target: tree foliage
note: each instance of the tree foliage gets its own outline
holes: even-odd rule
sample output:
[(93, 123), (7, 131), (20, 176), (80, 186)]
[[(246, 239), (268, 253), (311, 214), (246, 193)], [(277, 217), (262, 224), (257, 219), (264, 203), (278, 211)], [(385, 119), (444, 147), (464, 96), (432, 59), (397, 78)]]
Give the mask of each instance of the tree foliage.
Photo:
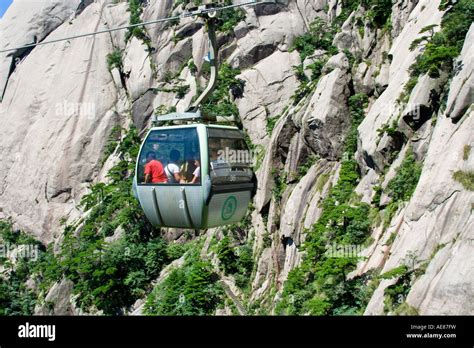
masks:
[(292, 50), (297, 50), (300, 54), (301, 60), (302, 62), (309, 56), (313, 54), (316, 49), (321, 49), (329, 52), (330, 55), (337, 53), (337, 49), (332, 44), (334, 38), (335, 32), (334, 28), (326, 24), (326, 22), (319, 18), (316, 18), (314, 22), (310, 26), (309, 31), (300, 37), (296, 38), (293, 44)]
[(412, 76), (418, 76), (423, 74), (427, 74), (433, 78), (439, 77), (443, 71), (449, 74), (452, 72), (454, 59), (459, 55), (462, 49), (466, 35), (474, 19), (474, 3), (470, 0), (460, 0), (455, 2), (450, 1), (446, 1), (441, 4), (440, 9), (447, 11), (442, 20), (441, 25), (441, 30), (433, 35), (425, 45), (423, 53), (417, 57), (416, 61), (410, 68)]
[(173, 270), (168, 277), (157, 286), (148, 297), (145, 306), (145, 313), (149, 315), (210, 315), (214, 314), (216, 308), (222, 303), (224, 293), (222, 288), (218, 281), (218, 276), (213, 273), (212, 265), (208, 262), (199, 260), (200, 259), (195, 255), (189, 258), (183, 267)]
[(421, 165), (417, 162), (411, 149), (410, 148), (407, 152), (405, 157), (401, 164), (396, 170), (396, 174), (394, 178), (387, 184), (388, 192), (394, 201), (408, 201), (414, 193), (420, 177), (422, 169)]

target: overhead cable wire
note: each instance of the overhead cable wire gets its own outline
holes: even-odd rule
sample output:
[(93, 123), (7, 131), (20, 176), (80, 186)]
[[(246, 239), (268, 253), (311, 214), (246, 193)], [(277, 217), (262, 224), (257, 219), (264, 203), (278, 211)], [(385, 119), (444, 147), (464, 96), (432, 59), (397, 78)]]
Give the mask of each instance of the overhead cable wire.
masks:
[(274, 1), (267, 1), (251, 0), (239, 4), (235, 4), (212, 8), (205, 8), (190, 12), (185, 12), (179, 15), (149, 21), (130, 25), (97, 31), (89, 33), (81, 34), (63, 38), (39, 42), (18, 47), (0, 50), (0, 53), (15, 51), (24, 49), (33, 48), (37, 46), (61, 42), (85, 37), (127, 29), (165, 22), (178, 20), (184, 18), (192, 17), (204, 14), (210, 14), (210, 13), (223, 11), (229, 9), (260, 4), (270, 3), (274, 4)]

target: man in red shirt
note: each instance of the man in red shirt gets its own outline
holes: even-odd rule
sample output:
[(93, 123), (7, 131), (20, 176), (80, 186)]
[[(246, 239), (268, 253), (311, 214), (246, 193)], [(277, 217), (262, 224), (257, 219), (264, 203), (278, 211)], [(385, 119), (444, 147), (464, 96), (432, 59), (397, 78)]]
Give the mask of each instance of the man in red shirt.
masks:
[(151, 151), (147, 153), (147, 163), (145, 166), (144, 175), (145, 173), (145, 183), (167, 183), (167, 177), (164, 171), (162, 163), (160, 161), (156, 160), (156, 156), (154, 152)]

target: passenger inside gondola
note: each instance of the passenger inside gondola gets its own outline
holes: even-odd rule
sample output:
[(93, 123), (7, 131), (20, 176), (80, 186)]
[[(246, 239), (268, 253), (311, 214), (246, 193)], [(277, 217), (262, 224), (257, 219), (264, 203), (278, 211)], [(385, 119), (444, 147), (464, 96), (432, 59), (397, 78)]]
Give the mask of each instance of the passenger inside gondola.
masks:
[(181, 175), (181, 171), (179, 168), (179, 160), (181, 156), (181, 154), (178, 150), (174, 149), (170, 151), (170, 160), (166, 166), (165, 165), (165, 170), (166, 176), (168, 179), (168, 183), (175, 184), (180, 183), (182, 180)]
[(145, 178), (144, 183), (166, 183), (167, 179), (166, 175), (164, 171), (162, 163), (156, 159), (156, 154), (152, 151), (148, 151), (146, 159), (146, 163), (144, 171)]
[(198, 157), (195, 157), (194, 161), (195, 169), (193, 172), (193, 177), (191, 181), (191, 184), (196, 184), (200, 183), (201, 171), (200, 165), (200, 161)]
[(181, 172), (186, 182), (191, 183), (194, 177), (194, 171), (195, 171), (197, 167), (195, 163), (196, 163), (196, 159), (199, 160), (199, 155), (192, 151), (190, 151), (186, 157), (187, 159), (181, 168)]
[(170, 157), (169, 155), (170, 160), (166, 166), (165, 165), (165, 170), (166, 176), (168, 180), (168, 183), (179, 183), (183, 181), (184, 183), (184, 178), (182, 178), (179, 164), (179, 160), (181, 155), (179, 151), (175, 149), (174, 149), (170, 151)]

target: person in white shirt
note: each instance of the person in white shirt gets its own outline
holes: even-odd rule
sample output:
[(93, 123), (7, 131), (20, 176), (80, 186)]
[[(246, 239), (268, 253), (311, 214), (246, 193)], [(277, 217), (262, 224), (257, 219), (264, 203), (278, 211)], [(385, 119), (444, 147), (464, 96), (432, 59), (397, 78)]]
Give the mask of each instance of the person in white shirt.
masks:
[(196, 168), (193, 173), (193, 178), (191, 182), (191, 184), (198, 183), (200, 182), (200, 174), (201, 176), (200, 169), (200, 162), (198, 158), (195, 158), (194, 163), (196, 167)]
[(170, 161), (165, 167), (165, 172), (168, 179), (168, 183), (180, 183), (182, 179), (181, 177), (180, 170), (178, 163), (180, 157), (180, 153), (178, 150), (174, 149), (170, 151)]

